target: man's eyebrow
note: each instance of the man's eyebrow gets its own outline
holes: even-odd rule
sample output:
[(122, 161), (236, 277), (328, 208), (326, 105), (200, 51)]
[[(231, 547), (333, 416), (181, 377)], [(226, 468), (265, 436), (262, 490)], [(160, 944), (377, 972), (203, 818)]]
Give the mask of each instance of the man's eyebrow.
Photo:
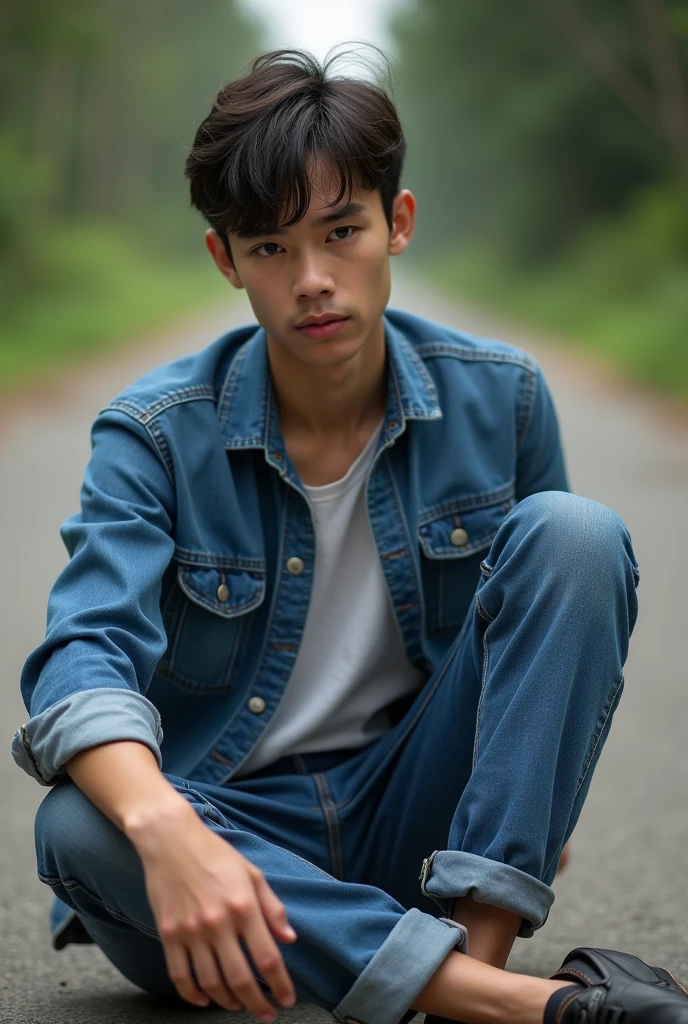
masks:
[[(330, 213), (317, 218), (312, 222), (313, 226), (317, 228), (353, 216), (359, 215), (369, 211), (369, 207), (365, 204), (358, 202), (349, 202), (344, 206)], [(270, 234), (287, 234), (289, 229), (286, 227), (278, 227), (277, 231), (271, 232), (264, 231), (256, 232), (252, 231), (244, 232), (237, 232), (239, 238), (248, 240), (255, 239)]]

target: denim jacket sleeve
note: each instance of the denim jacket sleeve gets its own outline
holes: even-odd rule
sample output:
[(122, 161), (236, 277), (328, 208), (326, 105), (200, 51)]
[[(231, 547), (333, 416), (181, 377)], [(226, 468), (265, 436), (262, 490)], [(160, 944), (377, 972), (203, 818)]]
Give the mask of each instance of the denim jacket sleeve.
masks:
[(30, 717), (12, 739), (14, 761), (43, 785), (52, 785), (65, 774), (63, 764), (82, 749), (116, 740), (139, 740), (152, 750), (161, 766), (160, 746), (162, 735), (159, 713), (145, 695), (157, 662), (167, 646), (160, 608), (161, 578), (173, 555), (174, 486), (145, 426), (123, 412), (105, 409), (91, 428), (92, 451), (81, 490), (81, 511), (62, 522), (60, 533), (71, 559), (56, 580), (49, 597), (46, 637), (26, 660), (21, 679), (22, 695)]
[(526, 382), (522, 398), (520, 414), (523, 419), (517, 463), (516, 482), (516, 500), (519, 501), (531, 494), (547, 490), (570, 491), (569, 483), (556, 412), (552, 397), (540, 367), (534, 362), (535, 371)]

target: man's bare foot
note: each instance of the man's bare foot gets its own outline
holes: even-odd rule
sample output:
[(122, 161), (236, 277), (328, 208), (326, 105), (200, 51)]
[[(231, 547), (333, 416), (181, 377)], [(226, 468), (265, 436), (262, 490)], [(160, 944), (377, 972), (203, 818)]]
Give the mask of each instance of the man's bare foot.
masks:
[(570, 858), (570, 842), (564, 846), (561, 854), (556, 874), (561, 873), (565, 869), (569, 862)]

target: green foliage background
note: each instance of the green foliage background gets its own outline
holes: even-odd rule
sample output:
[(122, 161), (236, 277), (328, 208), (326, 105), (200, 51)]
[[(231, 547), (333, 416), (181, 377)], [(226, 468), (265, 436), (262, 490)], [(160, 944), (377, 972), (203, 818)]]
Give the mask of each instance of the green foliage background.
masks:
[(394, 18), (393, 29), (398, 60), (396, 95), (410, 147), (404, 183), (419, 199), (418, 229), (409, 256), (417, 271), (451, 292), (468, 295), (592, 347), (639, 380), (688, 394), (688, 4), (681, 0), (543, 0), (419, 0)]
[(260, 50), (259, 27), (231, 0), (204, 0), (203, 5), (180, 0), (64, 0), (4, 0), (0, 14), (0, 388), (50, 369), (57, 361), (97, 346), (120, 341), (127, 332), (231, 293), (211, 264), (203, 246), (204, 222), (190, 207), (182, 166), (196, 126), (209, 110), (213, 94)]

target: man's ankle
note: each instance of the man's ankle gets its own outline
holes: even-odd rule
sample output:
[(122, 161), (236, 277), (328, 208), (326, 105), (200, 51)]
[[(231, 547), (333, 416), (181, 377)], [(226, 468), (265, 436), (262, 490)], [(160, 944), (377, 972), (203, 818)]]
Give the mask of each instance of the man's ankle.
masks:
[(467, 1024), (538, 1024), (543, 1024), (545, 1008), (553, 992), (571, 983), (512, 973), (477, 960), (466, 954), (453, 951), (446, 958), (413, 1004), (412, 1009), (449, 1020), (455, 1020)]

